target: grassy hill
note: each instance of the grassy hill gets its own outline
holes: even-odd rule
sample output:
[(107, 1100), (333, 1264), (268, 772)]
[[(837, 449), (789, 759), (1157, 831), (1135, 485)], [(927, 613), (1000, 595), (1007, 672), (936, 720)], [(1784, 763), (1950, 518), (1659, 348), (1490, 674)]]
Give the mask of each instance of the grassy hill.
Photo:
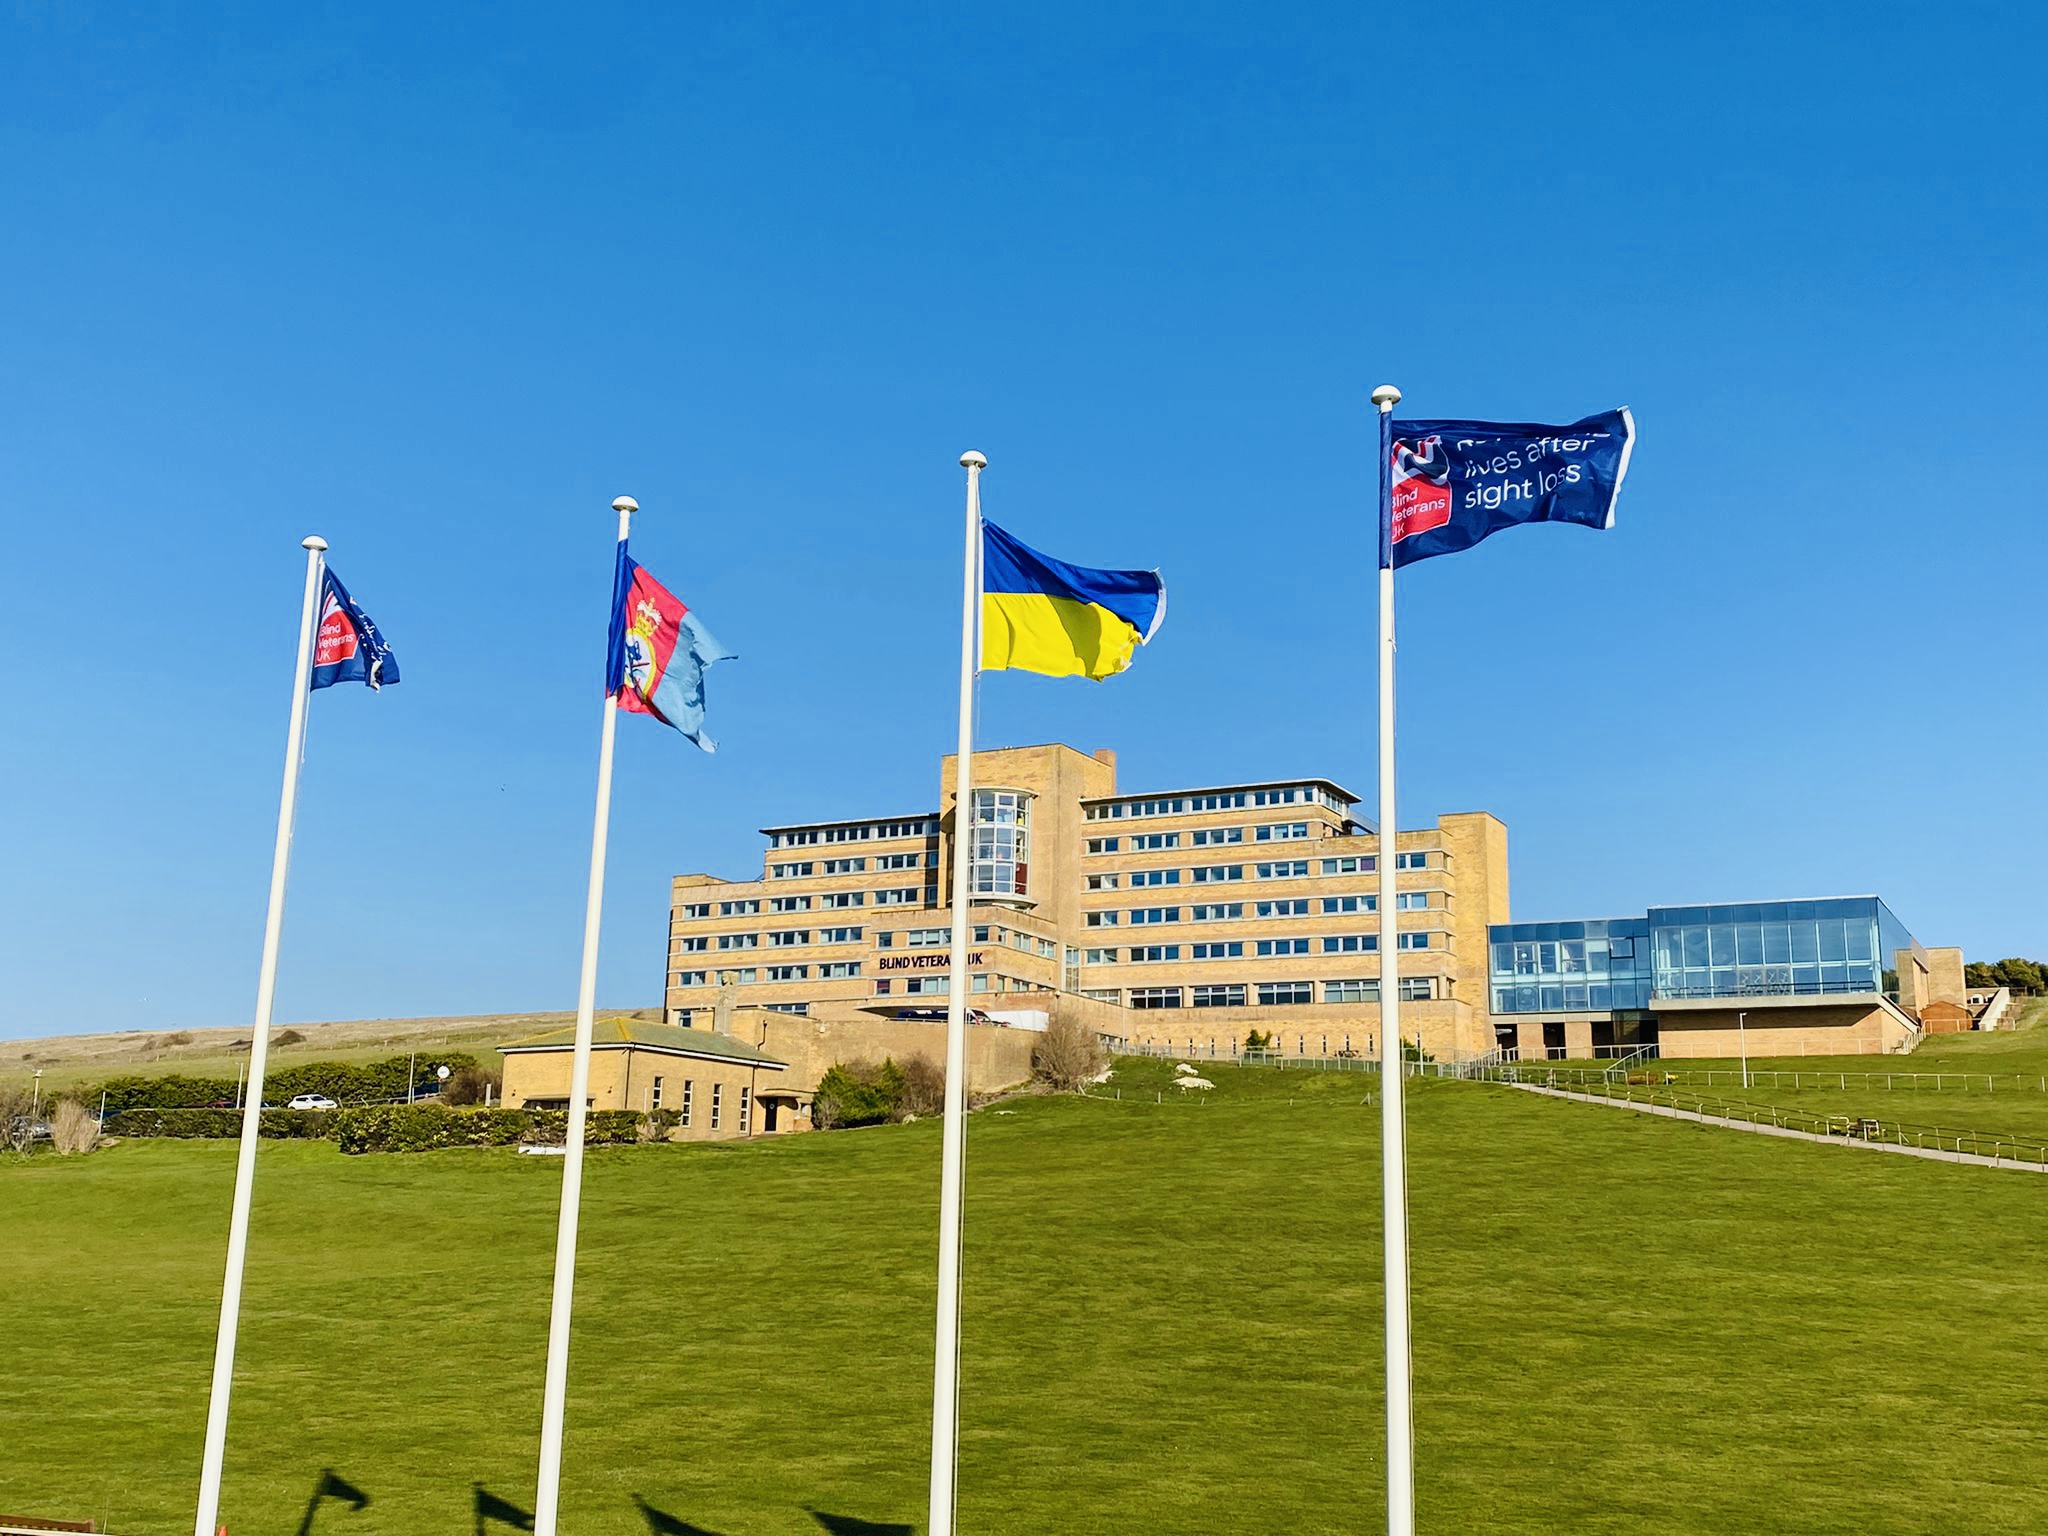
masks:
[[(2048, 1528), (2048, 1273), (2048, 1189), (2027, 1176), (1788, 1143), (1459, 1083), (1424, 1083), (1411, 1112), (1421, 1530), (1435, 1533), (2030, 1532)], [(1372, 1528), (1381, 1495), (1376, 1109), (1358, 1103), (1369, 1079), (1219, 1068), (1207, 1102), (1156, 1101), (1163, 1063), (1123, 1064), (1111, 1099), (1028, 1099), (976, 1116), (970, 1138), (961, 1524), (981, 1533), (1346, 1532)], [(651, 1529), (642, 1507), (726, 1536), (922, 1527), (939, 1126), (928, 1123), (741, 1145), (594, 1152), (587, 1187), (563, 1507), (575, 1536), (622, 1536)], [(324, 1144), (264, 1147), (224, 1515), (235, 1536), (295, 1527), (323, 1467), (372, 1494), (366, 1511), (322, 1510), (318, 1536), (464, 1530), (473, 1481), (530, 1509), (558, 1163), (490, 1151), (346, 1159)], [(16, 1361), (0, 1389), (0, 1508), (101, 1518), (117, 1536), (180, 1536), (189, 1528), (234, 1152), (227, 1144), (128, 1143), (84, 1160), (0, 1164), (10, 1255), (0, 1286)]]
[[(89, 1033), (0, 1042), (0, 1081), (22, 1081), (41, 1068), (44, 1092), (58, 1093), (74, 1085), (132, 1073), (176, 1073), (233, 1078), (246, 1065), (251, 1034), (247, 1027)], [(275, 1028), (269, 1059), (274, 1066), (313, 1061), (370, 1062), (408, 1051), (461, 1050), (483, 1057), (505, 1041), (574, 1023), (573, 1012), (540, 1012), (288, 1025)], [(660, 1009), (604, 1011), (605, 1015), (659, 1020), (663, 1014)]]

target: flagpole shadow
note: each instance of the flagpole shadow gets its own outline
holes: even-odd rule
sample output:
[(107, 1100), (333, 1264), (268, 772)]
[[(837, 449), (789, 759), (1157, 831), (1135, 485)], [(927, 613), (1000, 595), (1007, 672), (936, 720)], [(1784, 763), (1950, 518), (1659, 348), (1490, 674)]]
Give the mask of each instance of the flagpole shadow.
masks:
[(849, 1516), (807, 1509), (807, 1513), (831, 1536), (915, 1536), (915, 1528), (909, 1524), (873, 1522)]
[(330, 1498), (348, 1503), (353, 1511), (360, 1511), (371, 1502), (370, 1496), (338, 1476), (333, 1469), (324, 1469), (314, 1488), (296, 1536), (309, 1536), (320, 1504)]
[(635, 1494), (632, 1500), (654, 1536), (720, 1536), (720, 1534), (691, 1524), (652, 1506), (642, 1496)]

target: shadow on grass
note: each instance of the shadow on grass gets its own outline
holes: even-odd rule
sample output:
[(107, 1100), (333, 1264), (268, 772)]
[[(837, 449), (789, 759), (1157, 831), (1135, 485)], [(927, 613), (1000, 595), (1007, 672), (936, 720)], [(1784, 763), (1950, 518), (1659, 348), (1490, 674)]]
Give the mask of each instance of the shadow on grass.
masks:
[(496, 1522), (520, 1531), (530, 1532), (534, 1530), (535, 1516), (517, 1505), (488, 1492), (480, 1482), (473, 1485), (474, 1505), (474, 1536), (486, 1536), (486, 1523)]
[(319, 1507), (325, 1500), (332, 1499), (347, 1503), (352, 1510), (359, 1511), (371, 1503), (370, 1496), (338, 1476), (332, 1469), (324, 1469), (313, 1491), (296, 1536), (309, 1536)]
[(873, 1522), (853, 1517), (812, 1510), (806, 1510), (830, 1536), (915, 1536), (915, 1527), (906, 1524)]
[(719, 1534), (697, 1526), (649, 1505), (644, 1498), (635, 1494), (634, 1503), (654, 1536), (719, 1536)]

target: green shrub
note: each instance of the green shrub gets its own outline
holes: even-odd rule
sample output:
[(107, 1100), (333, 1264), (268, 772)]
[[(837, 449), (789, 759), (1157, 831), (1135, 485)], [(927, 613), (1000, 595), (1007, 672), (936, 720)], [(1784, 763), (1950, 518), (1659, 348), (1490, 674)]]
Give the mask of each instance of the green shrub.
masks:
[[(338, 1143), (343, 1153), (414, 1152), (454, 1147), (503, 1146), (532, 1141), (558, 1144), (565, 1139), (568, 1119), (565, 1111), (454, 1108), (435, 1104), (409, 1105), (370, 1105), (330, 1113)], [(631, 1144), (639, 1139), (642, 1116), (635, 1111), (595, 1111), (586, 1116), (586, 1146)]]
[(884, 1122), (895, 1118), (905, 1085), (904, 1072), (890, 1059), (878, 1064), (862, 1060), (834, 1064), (820, 1081), (813, 1098), (813, 1125), (820, 1129), (843, 1128)]
[[(449, 1065), (452, 1075), (484, 1072), (474, 1056), (461, 1052), (428, 1053), (397, 1056), (373, 1063), (312, 1062), (286, 1066), (265, 1075), (264, 1100), (280, 1104), (302, 1093), (320, 1093), (344, 1105), (386, 1103), (405, 1098), (410, 1072), (417, 1071), (420, 1089), (434, 1084), (436, 1067)], [(97, 1087), (76, 1090), (81, 1101), (96, 1106), (103, 1091), (108, 1115), (131, 1109), (200, 1108), (233, 1104), (242, 1090), (233, 1077), (156, 1076), (132, 1075), (111, 1079)]]
[[(240, 1110), (208, 1108), (140, 1108), (108, 1113), (103, 1129), (107, 1135), (188, 1139), (234, 1139), (241, 1135), (243, 1115)], [(331, 1139), (335, 1134), (335, 1112), (266, 1109), (260, 1113), (259, 1134), (267, 1139)]]

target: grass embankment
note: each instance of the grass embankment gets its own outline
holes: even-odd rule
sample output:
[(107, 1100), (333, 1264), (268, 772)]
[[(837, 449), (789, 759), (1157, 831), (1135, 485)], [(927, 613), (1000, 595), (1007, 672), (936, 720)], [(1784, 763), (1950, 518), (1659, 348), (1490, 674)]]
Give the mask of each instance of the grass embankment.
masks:
[[(2048, 1203), (2020, 1176), (1773, 1141), (1464, 1084), (1420, 1083), (1411, 1112), (1421, 1530), (1434, 1533), (2027, 1532), (2048, 1528), (2048, 1274)], [(1213, 1094), (1154, 1104), (1167, 1064), (1130, 1063), (1112, 1080), (1124, 1099), (1025, 1099), (976, 1116), (970, 1138), (962, 1527), (1000, 1533), (1349, 1532), (1373, 1526), (1380, 1490), (1377, 1110), (1358, 1103), (1371, 1079), (1204, 1066)], [(586, 1193), (563, 1507), (578, 1536), (624, 1536), (650, 1528), (635, 1502), (728, 1536), (923, 1526), (939, 1125), (925, 1124), (740, 1145), (594, 1152)], [(488, 1151), (345, 1159), (326, 1145), (276, 1144), (263, 1149), (224, 1517), (237, 1534), (293, 1529), (324, 1466), (372, 1494), (367, 1510), (323, 1509), (322, 1536), (439, 1535), (466, 1527), (473, 1480), (530, 1508), (559, 1163)], [(116, 1534), (178, 1536), (189, 1530), (234, 1150), (227, 1144), (128, 1143), (87, 1159), (0, 1165), (10, 1258), (0, 1282), (16, 1364), (0, 1387), (0, 1508), (101, 1519)]]

